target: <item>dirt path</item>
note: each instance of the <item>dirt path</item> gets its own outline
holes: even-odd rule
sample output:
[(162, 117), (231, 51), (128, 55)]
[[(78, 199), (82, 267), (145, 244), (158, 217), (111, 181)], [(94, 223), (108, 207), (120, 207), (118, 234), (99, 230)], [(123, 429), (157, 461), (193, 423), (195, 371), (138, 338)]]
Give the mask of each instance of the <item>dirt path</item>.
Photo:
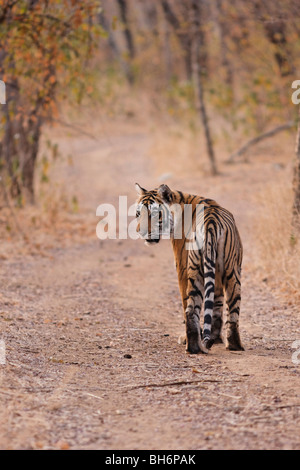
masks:
[[(300, 337), (298, 311), (279, 302), (265, 284), (257, 282), (247, 267), (251, 254), (250, 226), (255, 207), (249, 203), (249, 194), (255, 186), (263, 185), (263, 176), (243, 165), (218, 177), (217, 185), (208, 178), (201, 180), (195, 175), (187, 181), (175, 174), (170, 182), (173, 187), (215, 198), (234, 212), (244, 241), (245, 249), (241, 332), (246, 351), (242, 353), (227, 352), (222, 345), (215, 346), (208, 356), (189, 356), (176, 340), (183, 331), (181, 308), (171, 248), (167, 240), (150, 250), (141, 241), (125, 240), (100, 241), (95, 238), (49, 251), (47, 257), (31, 256), (2, 260), (0, 308), (2, 335), (6, 345), (6, 364), (1, 366), (0, 448), (29, 449), (299, 449), (300, 400), (299, 393), (300, 366), (292, 362), (292, 342)], [(128, 195), (130, 202), (135, 200), (134, 185), (136, 180), (145, 186), (155, 186), (158, 182), (149, 156), (151, 139), (142, 131), (95, 143), (73, 139), (71, 145), (74, 158), (74, 168), (61, 176), (77, 191), (84, 208), (94, 214), (98, 204), (105, 202), (117, 203), (118, 195)], [(235, 185), (247, 178), (248, 185)]]

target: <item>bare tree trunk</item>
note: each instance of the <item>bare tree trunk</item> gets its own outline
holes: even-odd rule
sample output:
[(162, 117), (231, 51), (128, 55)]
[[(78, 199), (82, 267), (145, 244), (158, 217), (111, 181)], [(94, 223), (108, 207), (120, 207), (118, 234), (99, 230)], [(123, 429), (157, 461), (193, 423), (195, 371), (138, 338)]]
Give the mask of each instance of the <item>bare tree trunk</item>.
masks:
[(295, 154), (296, 152), (296, 160), (294, 170), (294, 191), (293, 214), (293, 226), (296, 231), (300, 234), (300, 106), (299, 108), (299, 117), (297, 134), (296, 145)]
[(155, 36), (158, 34), (158, 13), (157, 6), (156, 2), (151, 2), (153, 1), (148, 2), (144, 0), (139, 0), (141, 10), (143, 13), (144, 20), (146, 24), (147, 29)]
[[(9, 189), (12, 197), (16, 198), (24, 195), (27, 201), (34, 203), (34, 181), (35, 165), (38, 153), (42, 123), (42, 119), (35, 115), (33, 119), (29, 118), (29, 122), (25, 124), (23, 116), (17, 118), (15, 114), (11, 116), (9, 108), (6, 108), (5, 113), (6, 120), (4, 130), (4, 134), (1, 146), (1, 155), (4, 165), (3, 169), (9, 177)], [(14, 98), (16, 101), (9, 104), (16, 105), (19, 103), (17, 94), (15, 93)]]
[[(35, 165), (38, 153), (42, 123), (42, 119), (39, 113), (42, 102), (44, 98), (37, 99), (35, 108), (24, 117), (24, 114), (17, 112), (22, 103), (20, 93), (19, 82), (16, 78), (6, 83), (6, 98), (7, 104), (3, 106), (3, 111), (5, 119), (4, 132), (0, 147), (0, 158), (2, 170), (9, 181), (8, 184), (10, 194), (14, 198), (18, 198), (23, 194), (29, 203), (34, 203), (34, 181)], [(2, 69), (4, 52), (0, 57), (0, 72)], [(54, 73), (51, 65), (49, 71), (50, 76)], [(52, 84), (52, 93), (54, 88)]]
[(19, 122), (19, 141), (18, 150), (20, 161), (20, 171), (24, 196), (30, 203), (34, 203), (34, 182), (35, 166), (39, 148), (40, 134), (41, 136), (42, 119), (39, 117), (32, 121), (32, 119), (26, 127), (22, 121)]
[(117, 0), (119, 5), (121, 17), (124, 27), (124, 34), (126, 41), (128, 51), (130, 58), (134, 58), (135, 54), (135, 50), (134, 45), (132, 34), (129, 26), (128, 19), (128, 6), (126, 0)]
[(200, 19), (202, 0), (191, 0), (190, 16), (191, 22), (191, 31), (192, 49), (191, 60), (193, 80), (195, 88), (196, 98), (196, 107), (204, 128), (207, 151), (213, 176), (217, 174), (217, 170), (214, 150), (209, 126), (204, 97), (202, 78), (202, 72), (200, 62), (200, 50), (201, 44), (200, 37), (201, 37), (199, 33), (201, 28)]
[[(129, 28), (128, 15), (128, 5), (126, 0), (117, 0), (117, 2), (119, 6), (121, 18), (124, 28), (124, 35), (127, 49), (129, 58), (131, 61), (135, 56), (135, 50), (133, 38), (130, 27)], [(130, 65), (130, 63), (128, 69), (127, 73), (127, 77), (130, 83), (134, 83), (134, 78)]]
[(16, 147), (16, 140), (18, 137), (18, 133), (16, 123), (14, 117), (16, 110), (16, 106), (19, 101), (19, 86), (16, 78), (12, 82), (6, 83), (6, 105), (3, 106), (3, 111), (5, 119), (4, 129), (4, 133), (1, 144), (1, 154), (0, 154), (3, 170), (9, 178), (9, 190), (12, 197), (18, 197), (21, 193), (21, 183), (18, 177), (19, 162)]
[(221, 63), (225, 71), (225, 82), (233, 93), (233, 69), (228, 56), (228, 48), (226, 40), (229, 36), (229, 28), (228, 21), (226, 21), (225, 16), (224, 5), (222, 0), (216, 0), (217, 16), (217, 21), (219, 29), (220, 35), (220, 41)]
[(173, 29), (181, 45), (184, 55), (185, 66), (186, 72), (186, 77), (188, 81), (192, 78), (191, 55), (191, 40), (190, 35), (186, 32), (181, 31), (181, 26), (180, 22), (177, 17), (167, 0), (162, 0), (161, 3), (166, 19), (170, 25)]
[(108, 43), (109, 47), (114, 55), (119, 58), (120, 54), (118, 46), (115, 40), (111, 30), (110, 23), (105, 15), (104, 11), (102, 9), (98, 15), (98, 19), (99, 23), (106, 32), (108, 37)]
[(131, 70), (130, 65), (123, 57), (119, 47), (114, 37), (114, 35), (111, 29), (110, 23), (105, 15), (103, 11), (101, 11), (98, 16), (99, 20), (99, 23), (102, 27), (107, 33), (108, 37), (108, 45), (113, 55), (119, 63), (121, 68), (129, 83), (133, 83), (133, 79)]
[(162, 15), (163, 29), (163, 44), (164, 58), (165, 74), (167, 85), (170, 81), (172, 76), (173, 67), (172, 54), (170, 43), (170, 27), (168, 22), (166, 19), (165, 15)]

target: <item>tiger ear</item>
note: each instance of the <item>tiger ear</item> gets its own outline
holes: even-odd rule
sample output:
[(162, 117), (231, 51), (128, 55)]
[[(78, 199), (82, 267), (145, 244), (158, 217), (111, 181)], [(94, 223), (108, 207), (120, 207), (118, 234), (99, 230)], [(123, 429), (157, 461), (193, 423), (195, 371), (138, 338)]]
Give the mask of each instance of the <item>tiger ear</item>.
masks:
[(146, 189), (142, 188), (138, 183), (135, 183), (135, 188), (139, 196), (142, 196), (147, 192)]
[(173, 196), (171, 189), (165, 184), (161, 184), (158, 189), (158, 193), (163, 200), (168, 203), (171, 203), (173, 198), (172, 196)]

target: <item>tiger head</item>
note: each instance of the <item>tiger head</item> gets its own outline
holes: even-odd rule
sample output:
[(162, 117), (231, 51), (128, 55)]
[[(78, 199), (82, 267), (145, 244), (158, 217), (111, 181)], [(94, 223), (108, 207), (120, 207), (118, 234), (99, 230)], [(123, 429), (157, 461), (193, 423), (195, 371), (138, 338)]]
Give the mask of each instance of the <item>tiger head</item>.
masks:
[(162, 237), (165, 238), (171, 238), (174, 224), (172, 214), (170, 207), (173, 201), (173, 194), (170, 188), (164, 184), (160, 185), (159, 188), (152, 190), (145, 190), (137, 182), (135, 186), (138, 196), (136, 209), (137, 227), (137, 231), (142, 239), (144, 239), (146, 245), (150, 245), (158, 243)]

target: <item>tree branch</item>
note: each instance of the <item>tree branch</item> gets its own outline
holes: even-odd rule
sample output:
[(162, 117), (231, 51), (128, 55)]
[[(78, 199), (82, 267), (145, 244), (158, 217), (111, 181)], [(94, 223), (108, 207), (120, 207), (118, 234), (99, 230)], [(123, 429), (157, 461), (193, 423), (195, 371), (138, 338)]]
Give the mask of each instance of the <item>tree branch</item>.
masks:
[(242, 146), (242, 147), (232, 154), (230, 156), (227, 161), (225, 162), (229, 164), (233, 163), (236, 158), (246, 153), (249, 148), (255, 145), (265, 139), (268, 138), (272, 137), (280, 132), (293, 128), (295, 124), (292, 120), (282, 125), (276, 127), (251, 139)]

